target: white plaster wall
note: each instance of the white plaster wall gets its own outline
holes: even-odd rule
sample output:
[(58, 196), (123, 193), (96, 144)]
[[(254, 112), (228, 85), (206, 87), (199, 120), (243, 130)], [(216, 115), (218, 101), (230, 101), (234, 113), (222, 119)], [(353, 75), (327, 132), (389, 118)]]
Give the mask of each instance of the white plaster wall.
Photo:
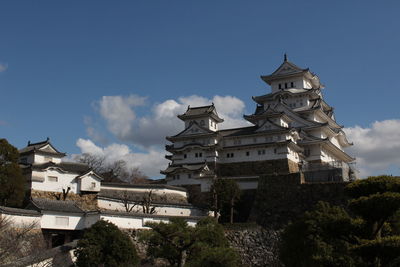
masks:
[(28, 216), (9, 214), (1, 214), (0, 216), (11, 222), (13, 227), (20, 228), (33, 227), (33, 229), (40, 229), (41, 221), (41, 216), (32, 216), (26, 215)]
[(101, 187), (101, 189), (117, 190), (126, 191), (143, 192), (147, 192), (151, 190), (154, 194), (178, 194), (184, 197), (187, 197), (187, 193), (186, 191), (176, 190), (168, 188), (151, 188), (153, 187), (145, 188), (141, 187), (136, 188), (128, 187), (119, 187), (110, 185), (106, 185), (102, 184)]
[[(61, 162), (61, 158), (59, 157), (41, 155), (39, 155), (35, 153), (34, 160), (34, 162), (39, 164), (44, 163), (51, 161), (55, 163), (59, 163)], [(48, 158), (51, 158), (51, 160), (46, 159)]]
[(120, 228), (131, 229), (140, 229), (144, 228), (143, 217), (126, 217), (109, 215), (105, 214), (101, 214), (99, 219), (102, 219), (106, 221), (108, 221), (114, 224), (118, 227)]
[[(85, 219), (84, 214), (78, 214), (74, 215), (70, 214), (66, 215), (66, 213), (57, 212), (43, 211), (42, 210), (43, 215), (41, 219), (41, 228), (48, 229), (72, 230), (77, 230), (84, 229), (85, 227)], [(56, 225), (56, 217), (68, 217), (69, 219), (68, 225)]]
[[(222, 163), (244, 162), (253, 161), (271, 160), (280, 159), (285, 159), (287, 158), (286, 154), (283, 154), (279, 153), (280, 149), (277, 149), (277, 153), (274, 153), (274, 147), (258, 147), (260, 148), (238, 149), (224, 149), (226, 150), (220, 152), (219, 162)], [(257, 151), (265, 150), (265, 154), (263, 154), (259, 155)], [(228, 152), (229, 154), (234, 152), (234, 157), (227, 157)], [(250, 152), (249, 156), (246, 156), (246, 152)]]
[[(83, 191), (99, 192), (100, 190), (100, 179), (99, 179), (94, 175), (87, 175), (87, 176), (80, 178), (80, 190)], [(92, 183), (95, 183), (95, 185), (93, 188)]]
[[(44, 191), (57, 192), (62, 192), (62, 189), (67, 189), (67, 186), (71, 188), (71, 192), (75, 193), (79, 193), (78, 188), (77, 182), (75, 178), (77, 177), (77, 174), (65, 173), (59, 172), (58, 170), (52, 169), (47, 169), (45, 173), (45, 180), (42, 182), (32, 181), (32, 189)], [(49, 176), (54, 176), (58, 177), (58, 181), (56, 182), (49, 181)]]
[[(200, 216), (205, 215), (202, 210), (191, 207), (179, 206), (167, 205), (155, 204), (152, 206), (156, 207), (156, 214), (160, 215), (179, 216)], [(117, 200), (98, 198), (98, 206), (103, 209), (118, 211), (125, 211), (124, 204)], [(142, 213), (142, 206), (138, 205), (133, 208), (134, 212)]]
[[(288, 90), (290, 87), (290, 83), (293, 82), (294, 82), (294, 88), (302, 89), (304, 86), (304, 82), (302, 78), (300, 77), (291, 77), (293, 78), (282, 79), (271, 82), (271, 87), (272, 93), (279, 92), (277, 91), (285, 90), (285, 83), (288, 83)], [(282, 89), (279, 89), (279, 84), (283, 85), (282, 86)]]

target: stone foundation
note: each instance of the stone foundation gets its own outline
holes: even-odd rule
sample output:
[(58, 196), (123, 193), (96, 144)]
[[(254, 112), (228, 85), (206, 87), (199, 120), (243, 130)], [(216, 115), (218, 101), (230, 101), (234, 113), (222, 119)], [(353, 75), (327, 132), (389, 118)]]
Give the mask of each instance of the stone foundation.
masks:
[(241, 266), (252, 266), (256, 267), (260, 266), (279, 267), (283, 266), (280, 262), (278, 256), (279, 255), (278, 248), (280, 236), (280, 232), (278, 231), (262, 229), (261, 227), (247, 227), (243, 229), (231, 230), (226, 230), (225, 234), (231, 245), (238, 253), (241, 261)]
[(255, 220), (259, 224), (267, 228), (273, 227), (279, 229), (284, 227), (287, 223), (296, 219), (306, 211), (313, 209), (318, 201), (324, 201), (334, 205), (345, 206), (348, 201), (344, 193), (344, 189), (348, 182), (305, 183), (303, 175), (298, 173), (283, 175), (269, 175), (260, 177), (258, 187), (255, 203), (252, 209), (251, 216), (251, 220)]
[(284, 174), (298, 172), (299, 168), (298, 164), (290, 160), (286, 159), (279, 160), (254, 161), (250, 162), (238, 162), (232, 163), (218, 164), (217, 168), (217, 172), (218, 176), (247, 176), (256, 175), (279, 174)]
[[(80, 208), (87, 211), (90, 210), (98, 210), (97, 199), (97, 198), (96, 194), (77, 194), (69, 192), (67, 196), (66, 200), (74, 201), (78, 206)], [(56, 195), (62, 194), (63, 193), (35, 190), (31, 190), (31, 197), (34, 198), (42, 198), (46, 199), (57, 200)]]

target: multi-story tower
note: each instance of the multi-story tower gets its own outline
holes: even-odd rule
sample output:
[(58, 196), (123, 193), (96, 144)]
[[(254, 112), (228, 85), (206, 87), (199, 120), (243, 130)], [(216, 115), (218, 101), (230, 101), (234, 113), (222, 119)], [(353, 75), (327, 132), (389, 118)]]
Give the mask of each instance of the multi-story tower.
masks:
[(189, 106), (186, 112), (178, 117), (184, 121), (185, 129), (176, 135), (167, 138), (172, 144), (166, 146), (166, 150), (173, 154), (165, 156), (172, 161), (166, 170), (160, 172), (166, 175), (167, 183), (173, 185), (200, 185), (202, 191), (206, 191), (214, 177), (235, 179), (243, 189), (256, 188), (259, 175), (267, 174), (281, 174), (299, 172), (303, 172), (306, 180), (313, 181), (340, 181), (354, 178), (354, 171), (348, 165), (355, 160), (342, 149), (351, 145), (347, 140), (341, 126), (337, 124), (332, 107), (325, 102), (321, 91), (324, 87), (317, 76), (307, 69), (303, 69), (288, 61), (285, 54), (284, 62), (272, 74), (260, 77), (271, 87), (271, 93), (253, 98), (257, 105), (254, 114), (243, 116), (246, 120), (250, 122), (253, 126), (232, 129), (218, 130), (218, 123), (224, 121), (218, 115), (213, 104), (209, 106), (192, 108)]

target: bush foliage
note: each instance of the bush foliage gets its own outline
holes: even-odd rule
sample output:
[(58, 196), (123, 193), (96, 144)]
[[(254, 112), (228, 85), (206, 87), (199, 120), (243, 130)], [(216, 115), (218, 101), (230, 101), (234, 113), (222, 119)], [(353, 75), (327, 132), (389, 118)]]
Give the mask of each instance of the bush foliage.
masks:
[(343, 208), (329, 205), (328, 203), (320, 202), (313, 211), (306, 212), (299, 220), (287, 226), (282, 235), (280, 257), (285, 266), (400, 266), (400, 177), (384, 176), (378, 176), (353, 182), (346, 187), (346, 192), (350, 197), (347, 211)]
[(129, 237), (118, 229), (118, 227), (111, 223), (103, 220), (100, 220), (94, 224), (88, 229), (86, 230), (82, 239), (78, 242), (75, 254), (77, 258), (76, 265), (80, 267), (103, 266), (115, 267), (120, 266), (137, 266), (139, 260), (134, 246)]
[(238, 266), (238, 257), (235, 251), (228, 246), (228, 242), (224, 234), (223, 227), (216, 222), (214, 218), (208, 217), (199, 221), (195, 227), (189, 226), (185, 220), (181, 218), (172, 218), (169, 223), (150, 223), (147, 225), (153, 229), (142, 233), (141, 240), (146, 242), (148, 245), (147, 255), (153, 259), (162, 258), (167, 260), (171, 266), (220, 266), (233, 267)]

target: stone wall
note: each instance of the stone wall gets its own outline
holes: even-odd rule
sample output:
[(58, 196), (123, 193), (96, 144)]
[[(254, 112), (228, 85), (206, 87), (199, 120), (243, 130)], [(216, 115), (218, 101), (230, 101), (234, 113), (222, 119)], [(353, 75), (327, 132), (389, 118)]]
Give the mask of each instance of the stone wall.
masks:
[[(98, 210), (98, 208), (96, 194), (82, 194), (82, 195), (69, 192), (67, 195), (66, 200), (70, 200), (75, 202), (82, 210)], [(56, 200), (56, 198), (60, 193), (62, 198), (62, 193), (43, 191), (35, 190), (31, 190), (31, 197), (34, 198), (40, 198)]]
[(225, 234), (231, 245), (238, 253), (241, 261), (241, 266), (252, 266), (257, 267), (259, 266), (278, 267), (282, 266), (278, 258), (278, 247), (280, 234), (278, 231), (270, 230), (266, 230), (260, 227), (245, 227), (242, 229), (230, 230), (226, 230)]
[(306, 211), (312, 209), (318, 201), (325, 201), (335, 205), (346, 206), (347, 200), (344, 194), (344, 188), (349, 183), (345, 182), (304, 183), (304, 177), (299, 173), (294, 173), (285, 175), (270, 175), (260, 177), (258, 187), (255, 203), (252, 209), (250, 218), (263, 226), (268, 228), (273, 227), (278, 229), (283, 228), (288, 222), (297, 218)]
[(298, 172), (299, 170), (298, 164), (290, 160), (284, 159), (279, 160), (256, 161), (246, 162), (238, 162), (232, 163), (218, 164), (217, 168), (217, 172), (218, 176), (239, 176), (246, 175), (244, 176), (253, 175), (278, 174)]

